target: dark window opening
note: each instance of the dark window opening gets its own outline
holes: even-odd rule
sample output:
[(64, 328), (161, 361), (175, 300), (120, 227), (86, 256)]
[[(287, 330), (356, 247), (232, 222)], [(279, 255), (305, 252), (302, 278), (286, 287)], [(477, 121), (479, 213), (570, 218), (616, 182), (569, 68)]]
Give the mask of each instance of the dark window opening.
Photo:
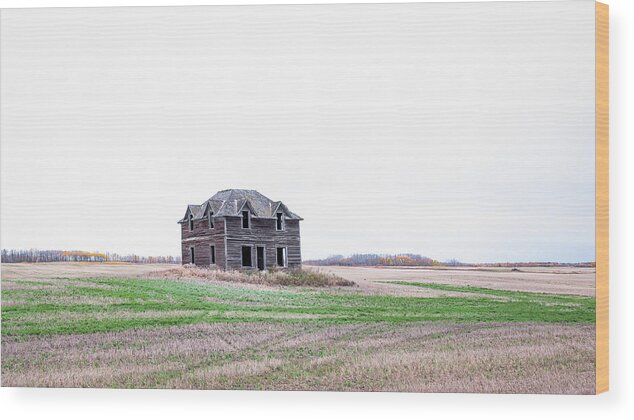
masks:
[(215, 246), (211, 245), (213, 246), (210, 246), (210, 263), (211, 265), (216, 264), (216, 257), (215, 250)]
[(214, 212), (210, 211), (208, 213), (208, 228), (214, 228), (213, 220), (212, 219), (213, 213)]
[(251, 247), (249, 246), (242, 246), (242, 266), (246, 267), (250, 267), (252, 266), (252, 262)]
[(248, 228), (250, 227), (249, 212), (247, 211), (242, 211), (242, 228)]
[(194, 247), (190, 247), (191, 264), (195, 264), (195, 252)]
[(284, 222), (283, 216), (283, 212), (282, 214), (281, 212), (276, 214), (277, 217), (276, 222), (276, 228), (279, 232), (280, 231), (284, 229), (283, 220)]
[(282, 267), (286, 267), (286, 248), (282, 247), (278, 248), (277, 249), (277, 265)]
[(193, 231), (194, 227), (194, 223), (193, 216), (191, 213), (189, 216), (189, 230), (192, 231)]

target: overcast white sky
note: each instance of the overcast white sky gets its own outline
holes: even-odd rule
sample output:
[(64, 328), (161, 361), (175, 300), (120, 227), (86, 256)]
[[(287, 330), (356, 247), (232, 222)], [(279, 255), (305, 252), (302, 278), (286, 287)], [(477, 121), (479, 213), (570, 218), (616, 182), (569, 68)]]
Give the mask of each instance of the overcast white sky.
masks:
[(594, 1), (567, 2), (300, 6), (59, 9), (1, 10), (1, 246), (7, 248), (76, 249), (178, 255), (180, 251), (179, 219), (188, 203), (199, 204), (223, 188), (251, 188), (285, 204), (306, 219), (302, 223), (302, 249), (305, 258), (360, 252), (413, 252), (440, 259), (457, 258), (464, 261), (594, 261)]

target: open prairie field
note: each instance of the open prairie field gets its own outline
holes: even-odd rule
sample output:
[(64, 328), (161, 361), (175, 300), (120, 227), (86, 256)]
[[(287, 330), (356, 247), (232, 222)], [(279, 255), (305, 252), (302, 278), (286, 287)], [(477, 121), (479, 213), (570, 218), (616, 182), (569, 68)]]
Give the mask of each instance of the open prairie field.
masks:
[(564, 269), (533, 269), (529, 272), (320, 267), (355, 282), (356, 286), (304, 287), (223, 281), (215, 277), (176, 275), (172, 265), (151, 265), (50, 263), (46, 264), (2, 264), (2, 386), (307, 390), (530, 393), (594, 393), (595, 301), (589, 286), (595, 279), (592, 270)]
[(354, 281), (361, 286), (371, 290), (376, 289), (382, 284), (387, 283), (392, 290), (395, 283), (404, 281), (413, 282), (448, 284), (462, 286), (472, 286), (514, 291), (572, 294), (595, 296), (595, 268), (559, 267), (522, 267), (515, 270), (508, 268), (461, 268), (385, 267), (361, 267), (321, 266), (320, 270), (332, 273)]

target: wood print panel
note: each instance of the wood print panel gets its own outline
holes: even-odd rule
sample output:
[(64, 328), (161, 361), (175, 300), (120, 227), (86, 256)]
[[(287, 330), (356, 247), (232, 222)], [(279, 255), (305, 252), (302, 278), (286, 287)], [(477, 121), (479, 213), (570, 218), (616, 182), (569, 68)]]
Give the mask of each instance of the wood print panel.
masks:
[(596, 2), (596, 139), (596, 393), (606, 392), (609, 388), (609, 9), (608, 5)]

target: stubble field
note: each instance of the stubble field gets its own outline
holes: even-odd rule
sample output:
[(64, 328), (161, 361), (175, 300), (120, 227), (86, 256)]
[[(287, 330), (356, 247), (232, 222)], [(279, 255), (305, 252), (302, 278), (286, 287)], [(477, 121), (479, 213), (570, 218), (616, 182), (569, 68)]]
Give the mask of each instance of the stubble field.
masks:
[(2, 386), (234, 389), (388, 391), (530, 393), (594, 393), (594, 272), (587, 269), (526, 269), (526, 273), (507, 270), (441, 270), (323, 267), (358, 284), (353, 287), (306, 288), (232, 283), (205, 279), (157, 275), (173, 266), (53, 263), (49, 264), (2, 264)]

